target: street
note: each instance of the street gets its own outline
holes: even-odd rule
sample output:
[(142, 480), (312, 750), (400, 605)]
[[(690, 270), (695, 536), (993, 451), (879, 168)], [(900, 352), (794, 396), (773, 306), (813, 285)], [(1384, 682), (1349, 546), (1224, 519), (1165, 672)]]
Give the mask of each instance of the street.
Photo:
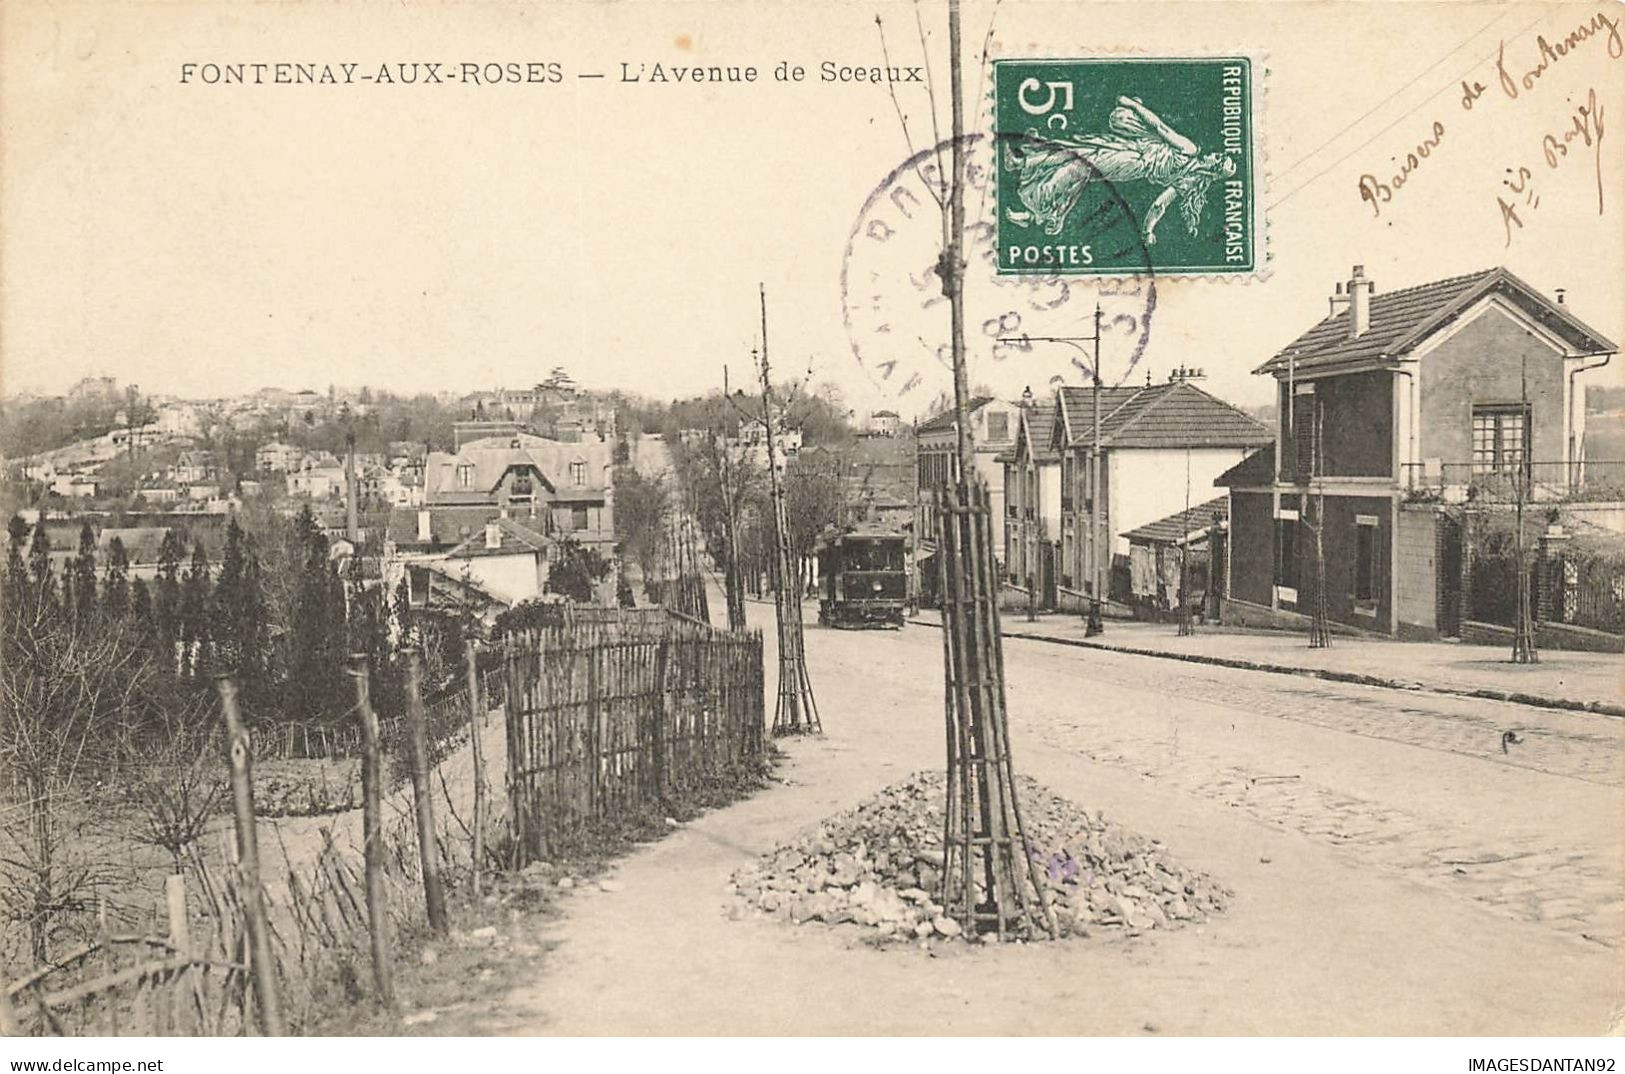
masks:
[(549, 947), (529, 984), (485, 1002), (463, 1031), (529, 1033), (1593, 1034), (1619, 1028), (1625, 922), (1625, 725), (1618, 718), (1319, 681), (1008, 639), (1005, 649), (1015, 766), (1067, 797), (1169, 847), (1183, 864), (1210, 872), (1236, 893), (1228, 911), (1199, 926), (1131, 936), (1106, 928), (1083, 940), (1000, 949), (870, 950), (854, 929), (728, 918), (727, 877), (755, 856), (909, 772), (942, 764), (941, 633), (917, 622), (896, 633), (807, 629), (807, 651), (826, 736), (787, 742), (782, 784), (698, 820), (615, 866), (616, 890), (573, 893), (559, 919), (533, 922), (534, 940)]

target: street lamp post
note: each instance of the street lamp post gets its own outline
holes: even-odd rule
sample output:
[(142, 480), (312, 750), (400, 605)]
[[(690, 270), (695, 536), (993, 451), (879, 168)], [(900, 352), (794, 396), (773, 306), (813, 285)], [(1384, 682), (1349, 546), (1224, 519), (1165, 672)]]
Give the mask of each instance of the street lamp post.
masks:
[[(1100, 353), (1102, 314), (1101, 306), (1097, 303), (1093, 317), (1093, 333), (1089, 336), (1031, 336), (999, 337), (999, 342), (1029, 344), (1033, 342), (1057, 343), (1070, 346), (1092, 359), (1086, 368), (1082, 361), (1074, 360), (1075, 364), (1090, 374), (1093, 388), (1093, 442), (1090, 464), (1090, 557), (1091, 593), (1085, 636), (1096, 636), (1104, 631), (1102, 612), (1104, 581), (1101, 529), (1100, 489), (1101, 485), (1102, 395), (1102, 381), (1100, 373)], [(1092, 352), (1084, 349), (1084, 344), (1092, 344)]]

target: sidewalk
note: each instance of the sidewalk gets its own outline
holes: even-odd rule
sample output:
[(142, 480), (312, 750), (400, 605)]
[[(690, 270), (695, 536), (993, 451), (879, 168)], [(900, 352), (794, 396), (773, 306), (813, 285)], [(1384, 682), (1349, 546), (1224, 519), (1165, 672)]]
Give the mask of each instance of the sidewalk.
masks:
[[(1619, 655), (1549, 650), (1541, 651), (1539, 665), (1512, 665), (1504, 648), (1445, 642), (1403, 642), (1335, 636), (1329, 648), (1309, 649), (1304, 634), (1281, 631), (1246, 631), (1213, 625), (1198, 626), (1194, 635), (1178, 637), (1176, 625), (1107, 619), (1104, 633), (1086, 640), (1081, 616), (1047, 614), (1030, 623), (1022, 612), (1006, 613), (1002, 617), (1004, 636), (1202, 663), (1371, 685), (1491, 699), (1552, 708), (1584, 710), (1625, 717), (1625, 663)], [(912, 622), (939, 627), (940, 613), (924, 609)]]

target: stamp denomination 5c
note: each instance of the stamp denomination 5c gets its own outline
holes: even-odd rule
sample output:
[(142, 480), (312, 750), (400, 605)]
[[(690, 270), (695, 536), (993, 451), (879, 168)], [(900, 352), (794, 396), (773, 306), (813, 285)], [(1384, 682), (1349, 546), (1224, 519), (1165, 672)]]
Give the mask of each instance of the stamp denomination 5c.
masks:
[[(1260, 264), (1255, 148), (1253, 63), (1246, 57), (1110, 59), (1014, 59), (995, 61), (995, 119), (997, 124), (998, 270), (1001, 274), (1116, 274), (1144, 272), (1146, 252), (1157, 275), (1252, 273)], [(1090, 242), (1090, 220), (1113, 207), (1119, 196), (1138, 219), (1142, 244)]]

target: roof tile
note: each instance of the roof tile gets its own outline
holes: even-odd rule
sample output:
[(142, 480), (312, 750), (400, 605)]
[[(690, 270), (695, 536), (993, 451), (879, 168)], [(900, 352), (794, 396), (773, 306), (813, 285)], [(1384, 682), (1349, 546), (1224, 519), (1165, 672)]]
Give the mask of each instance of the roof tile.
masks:
[(1389, 292), (1376, 292), (1370, 296), (1369, 327), (1358, 336), (1350, 336), (1350, 313), (1347, 306), (1326, 317), (1291, 342), (1254, 372), (1277, 374), (1290, 368), (1305, 369), (1393, 358), (1492, 291), (1517, 300), (1532, 315), (1584, 351), (1612, 351), (1615, 346), (1504, 268), (1497, 267)]

